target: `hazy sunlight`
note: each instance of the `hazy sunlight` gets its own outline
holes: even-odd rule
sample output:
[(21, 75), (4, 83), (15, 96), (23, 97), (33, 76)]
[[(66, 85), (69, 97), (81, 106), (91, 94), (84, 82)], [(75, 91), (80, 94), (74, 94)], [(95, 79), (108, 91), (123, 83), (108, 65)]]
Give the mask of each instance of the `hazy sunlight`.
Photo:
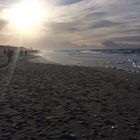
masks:
[(8, 10), (8, 18), (13, 25), (14, 26), (20, 30), (28, 30), (38, 25), (42, 22), (43, 22), (43, 21), (45, 17), (45, 9), (41, 3), (40, 4), (39, 0), (23, 0), (22, 2), (15, 5)]

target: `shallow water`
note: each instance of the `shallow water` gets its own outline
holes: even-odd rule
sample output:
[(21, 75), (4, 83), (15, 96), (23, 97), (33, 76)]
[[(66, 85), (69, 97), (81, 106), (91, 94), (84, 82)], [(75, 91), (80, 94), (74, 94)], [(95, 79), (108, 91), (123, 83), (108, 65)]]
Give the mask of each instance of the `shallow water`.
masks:
[(127, 51), (123, 50), (124, 51), (42, 51), (37, 55), (41, 56), (41, 57), (34, 60), (34, 61), (44, 63), (52, 62), (54, 63), (58, 63), (64, 65), (73, 65), (90, 66), (109, 67), (119, 69), (123, 69), (129, 71), (133, 71), (139, 73), (140, 71), (140, 52), (132, 52), (128, 50)]

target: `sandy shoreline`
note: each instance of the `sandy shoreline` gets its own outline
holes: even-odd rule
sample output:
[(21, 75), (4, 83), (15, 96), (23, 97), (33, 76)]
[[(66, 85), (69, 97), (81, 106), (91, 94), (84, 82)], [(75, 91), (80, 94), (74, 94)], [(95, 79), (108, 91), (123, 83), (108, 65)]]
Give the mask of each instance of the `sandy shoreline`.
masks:
[(0, 139), (5, 140), (78, 140), (138, 140), (140, 136), (140, 74), (134, 74), (121, 70), (116, 70), (101, 68), (96, 68), (73, 66), (64, 66), (56, 64), (45, 64), (29, 62), (26, 58), (25, 60), (19, 61), (15, 69), (11, 79), (9, 82), (9, 77), (11, 73), (11, 67), (1, 68), (0, 69)]
[[(48, 63), (49, 60), (52, 63), (57, 63), (63, 65), (83, 66), (91, 67), (112, 68), (112, 69), (125, 70), (129, 72), (136, 73), (140, 73), (139, 65), (139, 61), (140, 59), (138, 56), (138, 54), (125, 55), (121, 55), (119, 56), (118, 54), (114, 55), (113, 54), (109, 56), (107, 54), (105, 55), (103, 54), (97, 55), (96, 52), (89, 52), (94, 54), (91, 55), (91, 53), (89, 57), (87, 53), (86, 55), (88, 56), (85, 56), (84, 52), (82, 55), (79, 51), (79, 53), (75, 51), (76, 52), (67, 51), (69, 52), (61, 51), (41, 51), (37, 54), (38, 56), (38, 58), (36, 58), (32, 61), (42, 63)], [(81, 56), (79, 55), (81, 54)]]

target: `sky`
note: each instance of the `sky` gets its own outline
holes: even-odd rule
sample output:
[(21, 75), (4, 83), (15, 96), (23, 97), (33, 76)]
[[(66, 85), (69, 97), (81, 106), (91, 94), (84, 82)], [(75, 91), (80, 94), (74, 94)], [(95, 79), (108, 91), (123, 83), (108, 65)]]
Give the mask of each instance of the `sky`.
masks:
[(16, 4), (23, 0), (0, 0), (0, 44), (5, 45), (25, 46), (40, 49), (56, 49), (54, 50), (61, 49), (109, 49), (132, 48), (140, 48), (140, 0), (39, 0), (45, 9), (45, 14), (44, 18), (39, 25), (35, 27), (31, 30), (26, 32), (19, 30), (12, 26), (9, 20), (5, 15), (6, 11)]

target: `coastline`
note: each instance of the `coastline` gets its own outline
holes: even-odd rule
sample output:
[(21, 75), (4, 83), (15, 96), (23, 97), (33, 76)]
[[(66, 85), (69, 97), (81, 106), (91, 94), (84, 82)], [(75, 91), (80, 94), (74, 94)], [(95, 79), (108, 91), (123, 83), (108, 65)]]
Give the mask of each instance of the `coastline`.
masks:
[[(132, 62), (131, 67), (126, 65), (122, 60), (121, 60), (117, 62), (116, 61), (116, 65), (111, 62), (106, 61), (102, 61), (102, 58), (100, 57), (95, 57), (91, 58), (85, 57), (73, 57), (69, 55), (64, 53), (65, 51), (64, 52), (58, 51), (51, 51), (46, 52), (42, 51), (43, 52), (38, 53), (34, 56), (38, 57), (31, 60), (32, 62), (48, 64), (57, 64), (64, 65), (75, 66), (88, 67), (103, 68), (120, 70), (124, 70), (131, 73), (135, 73), (140, 74), (140, 68), (136, 66), (136, 63), (132, 60), (129, 57), (128, 60), (124, 60), (129, 62), (131, 64)], [(120, 63), (122, 63), (120, 67), (118, 64)]]
[(140, 119), (139, 109), (140, 103), (139, 101), (140, 97), (139, 93), (140, 89), (140, 74), (129, 73), (123, 70), (100, 68), (77, 66), (70, 66), (66, 65), (37, 63), (29, 61), (32, 57), (27, 58), (18, 61), (8, 85), (5, 83), (8, 81), (11, 68), (9, 67), (0, 69), (0, 98), (0, 117), (1, 121), (0, 126), (0, 139), (6, 140), (7, 139), (13, 139), (20, 140), (18, 139), (47, 140), (53, 139), (56, 140), (63, 140), (68, 139), (77, 140), (90, 140), (95, 139), (116, 140), (133, 139), (138, 140), (140, 135), (139, 131), (140, 127), (139, 123)]

